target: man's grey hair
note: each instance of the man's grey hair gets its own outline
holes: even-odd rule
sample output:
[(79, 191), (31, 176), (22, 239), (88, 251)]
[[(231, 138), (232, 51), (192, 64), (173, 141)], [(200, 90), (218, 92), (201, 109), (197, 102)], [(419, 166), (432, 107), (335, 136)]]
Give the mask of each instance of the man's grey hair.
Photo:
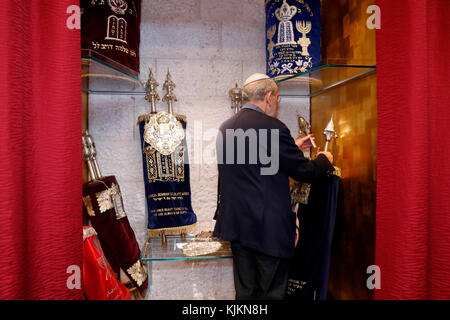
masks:
[(262, 79), (249, 84), (244, 87), (243, 93), (243, 97), (244, 103), (251, 101), (263, 101), (265, 96), (269, 92), (276, 93), (277, 87), (276, 83), (271, 79)]

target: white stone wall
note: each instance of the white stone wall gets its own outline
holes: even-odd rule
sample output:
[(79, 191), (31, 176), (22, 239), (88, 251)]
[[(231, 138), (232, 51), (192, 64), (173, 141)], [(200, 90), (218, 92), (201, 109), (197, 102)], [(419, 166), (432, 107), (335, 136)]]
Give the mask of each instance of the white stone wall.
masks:
[[(222, 122), (233, 115), (227, 91), (237, 82), (241, 84), (253, 72), (265, 72), (265, 17), (263, 0), (186, 0), (182, 1), (168, 0), (142, 0), (141, 45), (140, 49), (141, 65), (141, 80), (145, 83), (148, 76), (148, 68), (152, 66), (156, 79), (160, 83), (159, 96), (164, 96), (162, 86), (169, 68), (176, 86), (175, 93), (179, 101), (174, 106), (174, 112), (187, 115), (188, 127), (187, 135), (189, 152), (193, 153), (211, 144), (215, 136), (205, 141), (198, 134), (194, 135), (193, 129), (201, 126), (203, 134), (207, 134), (210, 129), (217, 129)], [(142, 95), (89, 95), (89, 127), (97, 146), (99, 161), (104, 175), (116, 175), (122, 191), (125, 208), (141, 248), (146, 240), (145, 200), (139, 132), (136, 123), (138, 116), (150, 112), (150, 106)], [(212, 261), (176, 262), (153, 262), (151, 284), (147, 299), (234, 299), (234, 290), (231, 258)], [(198, 232), (212, 230), (214, 226), (213, 216), (216, 204), (217, 182), (217, 169), (214, 163), (192, 163), (191, 171), (192, 206), (198, 217)], [(294, 136), (297, 130), (296, 111), (309, 120), (309, 99), (283, 98), (280, 105), (279, 118), (288, 125)], [(167, 105), (159, 101), (157, 110), (167, 110)]]

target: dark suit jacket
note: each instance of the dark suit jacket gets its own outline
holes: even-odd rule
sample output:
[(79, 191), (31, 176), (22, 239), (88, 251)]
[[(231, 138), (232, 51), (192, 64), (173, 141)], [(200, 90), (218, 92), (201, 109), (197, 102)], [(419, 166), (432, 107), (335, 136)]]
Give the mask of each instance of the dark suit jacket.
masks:
[[(289, 177), (302, 182), (310, 182), (334, 168), (324, 155), (320, 155), (312, 161), (305, 158), (302, 152), (295, 143), (288, 128), (280, 121), (261, 112), (244, 108), (221, 125), (217, 140), (218, 168), (219, 173), (218, 204), (215, 216), (216, 224), (214, 229), (213, 236), (228, 241), (236, 241), (242, 245), (271, 256), (283, 258), (288, 258), (294, 256), (295, 226), (296, 217), (291, 208)], [(227, 129), (242, 129), (244, 132), (249, 129), (267, 129), (267, 139), (262, 135), (257, 135), (257, 148), (253, 148), (249, 138), (245, 139), (245, 163), (238, 165), (238, 139), (225, 134)], [(270, 155), (273, 164), (277, 159), (279, 163), (279, 170), (273, 175), (261, 175), (261, 169), (272, 166), (259, 157), (256, 162), (251, 159), (255, 152)], [(234, 139), (234, 148), (224, 148)], [(279, 144), (279, 151), (277, 155), (275, 142)], [(227, 155), (235, 161), (226, 161)], [(278, 132), (280, 141), (275, 137)], [(270, 140), (273, 134), (275, 140)], [(231, 151), (234, 150), (234, 156)]]

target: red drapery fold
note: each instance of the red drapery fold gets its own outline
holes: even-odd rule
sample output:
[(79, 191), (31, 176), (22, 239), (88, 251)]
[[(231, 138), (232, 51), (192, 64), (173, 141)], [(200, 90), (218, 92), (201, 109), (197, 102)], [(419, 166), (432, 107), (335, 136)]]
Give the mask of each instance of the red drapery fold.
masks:
[(65, 23), (70, 16), (66, 9), (72, 5), (79, 5), (79, 1), (62, 0), (54, 1), (18, 1), (8, 0), (2, 2), (0, 13), (0, 104), (1, 108), (0, 125), (0, 267), (0, 299), (78, 299), (82, 297), (81, 289), (67, 289), (68, 266), (77, 265), (82, 269), (81, 158), (81, 97), (80, 30), (70, 30)]
[(448, 133), (450, 129), (450, 90), (448, 86), (450, 48), (449, 41), (450, 21), (447, 16), (450, 11), (450, 0), (378, 0), (377, 4), (381, 10), (382, 26), (377, 32), (378, 99), (378, 158), (376, 236), (376, 263), (381, 268), (381, 289), (375, 292), (375, 299), (450, 299), (450, 139)]

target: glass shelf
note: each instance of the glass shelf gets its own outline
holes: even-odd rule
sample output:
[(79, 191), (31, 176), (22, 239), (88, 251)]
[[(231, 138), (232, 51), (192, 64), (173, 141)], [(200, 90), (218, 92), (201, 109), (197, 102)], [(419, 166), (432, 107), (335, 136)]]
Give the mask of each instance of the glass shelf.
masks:
[(93, 50), (85, 49), (81, 49), (82, 73), (82, 90), (91, 94), (125, 94), (144, 95), (146, 94), (144, 84), (138, 79), (138, 73), (112, 60)]
[(376, 65), (374, 61), (355, 61), (360, 63), (356, 63), (352, 60), (350, 64), (348, 60), (333, 59), (325, 61), (324, 64), (299, 74), (282, 77), (278, 77), (276, 81), (279, 86), (279, 95), (282, 97), (309, 97), (320, 94), (330, 89), (366, 75), (376, 72)]
[(156, 237), (150, 238), (148, 248), (144, 247), (141, 259), (146, 262), (149, 261), (154, 261), (193, 260), (200, 260), (221, 259), (232, 258), (232, 255), (229, 242), (218, 240), (213, 240), (221, 243), (223, 247), (211, 254), (194, 256), (187, 256), (183, 254), (183, 247), (188, 244), (198, 242), (204, 243), (205, 241), (199, 240), (192, 236), (186, 236), (184, 240), (179, 236), (166, 236), (167, 242), (165, 247), (163, 246), (161, 237)]

